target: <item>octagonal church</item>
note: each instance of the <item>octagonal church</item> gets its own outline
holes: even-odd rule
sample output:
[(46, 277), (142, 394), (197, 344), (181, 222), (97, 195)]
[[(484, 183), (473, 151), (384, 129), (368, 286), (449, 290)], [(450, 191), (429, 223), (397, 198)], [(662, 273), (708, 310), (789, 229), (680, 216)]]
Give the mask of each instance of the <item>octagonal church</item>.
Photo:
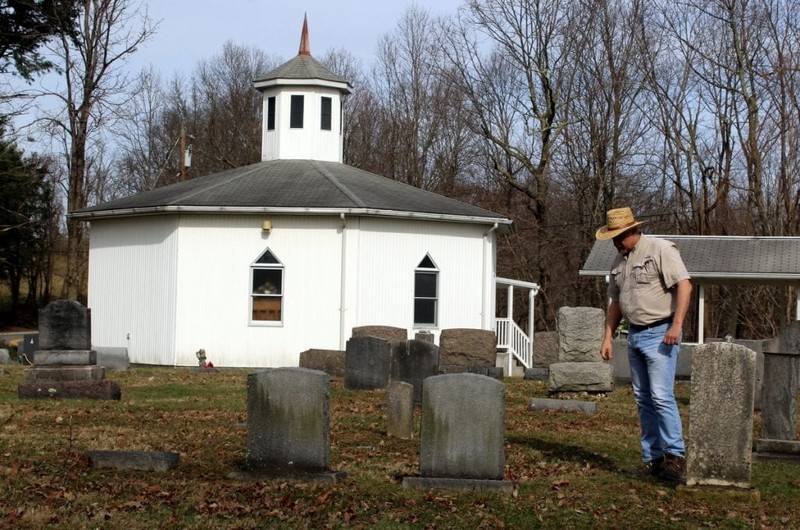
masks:
[(216, 367), (261, 367), (298, 366), (300, 353), (308, 349), (344, 349), (354, 326), (383, 325), (406, 328), (410, 337), (423, 329), (437, 335), (446, 328), (495, 329), (496, 239), (512, 222), (499, 214), (342, 164), (343, 99), (352, 91), (351, 84), (311, 57), (305, 20), (298, 56), (254, 81), (255, 88), (263, 94), (262, 162), (189, 180), (72, 212), (71, 217), (88, 222), (90, 236), (88, 305), (91, 310), (93, 347), (125, 347), (132, 363), (175, 366), (197, 365), (196, 352), (202, 348)]

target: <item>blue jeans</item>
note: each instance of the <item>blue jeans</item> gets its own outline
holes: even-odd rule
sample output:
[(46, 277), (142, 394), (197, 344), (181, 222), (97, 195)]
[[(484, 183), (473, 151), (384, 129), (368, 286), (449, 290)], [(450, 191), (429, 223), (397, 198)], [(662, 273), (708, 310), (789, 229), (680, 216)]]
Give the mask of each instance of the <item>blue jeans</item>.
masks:
[(642, 458), (645, 462), (660, 458), (666, 453), (685, 457), (685, 448), (682, 433), (682, 425), (674, 393), (674, 384), (679, 345), (668, 345), (663, 343), (663, 338), (670, 324), (666, 323), (647, 329), (629, 330), (628, 339), (628, 354), (634, 398), (638, 408), (641, 431)]

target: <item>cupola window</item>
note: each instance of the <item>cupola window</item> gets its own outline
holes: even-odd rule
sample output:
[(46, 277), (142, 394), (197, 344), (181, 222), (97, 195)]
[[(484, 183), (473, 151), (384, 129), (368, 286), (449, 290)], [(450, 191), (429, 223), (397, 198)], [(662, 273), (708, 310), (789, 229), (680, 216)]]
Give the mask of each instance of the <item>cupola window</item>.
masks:
[(290, 128), (296, 128), (300, 129), (303, 128), (304, 114), (304, 95), (292, 95), (290, 105)]

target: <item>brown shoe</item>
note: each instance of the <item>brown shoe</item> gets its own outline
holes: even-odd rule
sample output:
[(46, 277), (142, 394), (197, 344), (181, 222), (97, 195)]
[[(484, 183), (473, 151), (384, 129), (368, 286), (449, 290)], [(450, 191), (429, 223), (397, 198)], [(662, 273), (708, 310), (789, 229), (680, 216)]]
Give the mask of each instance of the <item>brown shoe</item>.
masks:
[(685, 466), (685, 458), (676, 455), (665, 454), (663, 467), (658, 477), (662, 480), (673, 482), (679, 482), (683, 477)]
[(633, 472), (627, 474), (635, 478), (646, 479), (657, 477), (660, 475), (663, 469), (664, 462), (664, 458), (657, 458), (653, 460), (644, 462)]

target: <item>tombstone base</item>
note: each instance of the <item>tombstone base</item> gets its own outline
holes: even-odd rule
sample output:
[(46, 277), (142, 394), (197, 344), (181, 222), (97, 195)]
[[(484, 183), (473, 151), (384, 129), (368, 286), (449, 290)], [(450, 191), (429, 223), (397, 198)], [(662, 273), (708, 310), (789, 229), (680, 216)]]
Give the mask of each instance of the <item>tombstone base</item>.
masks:
[(403, 477), (402, 486), (407, 489), (427, 490), (434, 489), (439, 489), (469, 491), (487, 491), (512, 494), (514, 490), (514, 485), (513, 481), (499, 480), (475, 479), (467, 479), (436, 477)]
[(593, 415), (597, 413), (597, 403), (590, 401), (560, 399), (538, 398), (532, 398), (529, 402), (528, 410), (554, 410), (568, 412), (582, 412), (589, 415)]
[(99, 451), (87, 451), (85, 454), (91, 467), (140, 470), (149, 471), (167, 471), (177, 466), (180, 459), (179, 453), (169, 452), (120, 451), (108, 450), (101, 450)]
[(100, 381), (26, 381), (19, 384), (18, 389), (18, 395), (20, 399), (31, 398), (81, 398), (103, 400), (121, 400), (121, 389), (116, 382), (108, 380)]
[(318, 470), (293, 470), (281, 467), (282, 468), (258, 468), (249, 470), (232, 472), (227, 477), (235, 480), (258, 481), (281, 480), (288, 480), (311, 483), (324, 483), (329, 484), (341, 482), (347, 477), (347, 473), (342, 471)]
[(753, 461), (763, 461), (778, 460), (790, 463), (800, 463), (800, 440), (757, 439), (755, 449), (756, 449), (752, 454)]
[(729, 502), (732, 500), (740, 502), (746, 502), (755, 504), (761, 502), (761, 494), (759, 490), (755, 488), (748, 488), (698, 485), (680, 485), (676, 487), (676, 493), (681, 497), (701, 500), (708, 504), (712, 504), (722, 502)]

